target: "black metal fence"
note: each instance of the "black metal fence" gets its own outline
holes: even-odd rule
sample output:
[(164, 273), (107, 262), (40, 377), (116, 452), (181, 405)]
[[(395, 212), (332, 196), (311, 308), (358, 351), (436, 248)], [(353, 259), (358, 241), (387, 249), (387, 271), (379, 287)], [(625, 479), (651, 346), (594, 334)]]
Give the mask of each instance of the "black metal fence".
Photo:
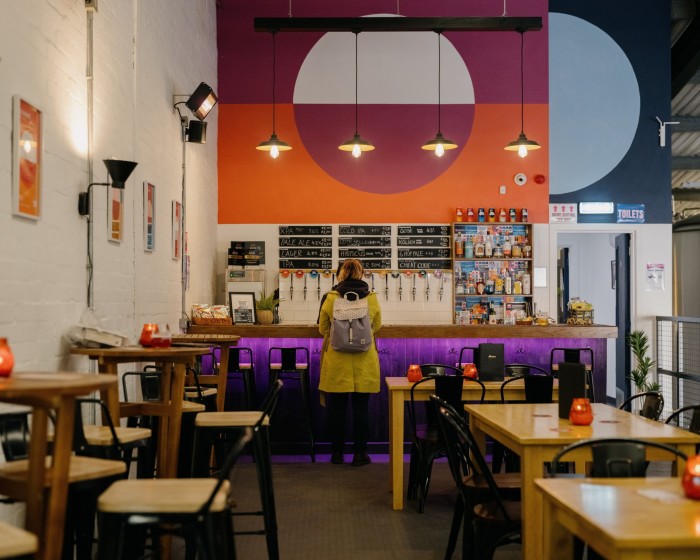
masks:
[[(661, 419), (665, 420), (673, 411), (684, 406), (700, 403), (700, 318), (676, 317), (656, 317), (657, 353), (657, 367), (658, 379), (665, 402), (664, 410)], [(691, 413), (681, 419), (679, 424), (687, 428)]]

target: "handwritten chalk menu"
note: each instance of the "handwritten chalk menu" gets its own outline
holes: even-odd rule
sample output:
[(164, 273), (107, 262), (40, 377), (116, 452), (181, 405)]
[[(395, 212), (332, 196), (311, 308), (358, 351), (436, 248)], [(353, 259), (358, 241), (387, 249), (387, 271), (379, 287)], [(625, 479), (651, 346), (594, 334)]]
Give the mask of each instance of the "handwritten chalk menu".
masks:
[(265, 264), (265, 241), (259, 241), (247, 242), (239, 241), (231, 241), (228, 251), (228, 266), (256, 266)]
[(340, 225), (338, 241), (340, 259), (351, 258), (356, 258), (362, 262), (364, 268), (368, 270), (391, 269), (391, 226), (385, 225)]
[(428, 270), (451, 269), (451, 233), (449, 225), (398, 225), (397, 230), (396, 244), (398, 253), (398, 268), (405, 270)]
[(279, 226), (279, 269), (332, 269), (332, 248), (333, 244), (332, 233), (332, 226), (320, 225), (290, 225), (286, 226)]

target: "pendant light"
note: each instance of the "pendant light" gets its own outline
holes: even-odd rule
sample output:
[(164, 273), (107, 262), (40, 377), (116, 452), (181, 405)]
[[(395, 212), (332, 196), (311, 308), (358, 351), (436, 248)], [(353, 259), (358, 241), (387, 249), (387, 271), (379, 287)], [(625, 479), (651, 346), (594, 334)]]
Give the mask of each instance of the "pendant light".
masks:
[(370, 142), (361, 138), (358, 132), (358, 37), (359, 31), (352, 31), (355, 35), (355, 132), (352, 138), (342, 143), (338, 148), (339, 150), (346, 151), (351, 151), (354, 158), (359, 158), (362, 152), (375, 150), (375, 148)]
[(540, 149), (541, 147), (536, 141), (528, 139), (524, 132), (524, 73), (523, 69), (524, 63), (524, 31), (519, 30), (521, 37), (520, 62), (521, 76), (521, 131), (519, 137), (515, 140), (507, 144), (504, 149), (508, 151), (517, 151), (518, 155), (522, 158), (526, 157), (529, 151)]
[(436, 31), (438, 39), (438, 131), (434, 139), (427, 141), (422, 147), (423, 150), (427, 150), (434, 151), (437, 157), (442, 157), (446, 150), (454, 149), (458, 147), (454, 142), (443, 137), (441, 130), (441, 47), (441, 31)]
[(271, 157), (275, 159), (279, 156), (279, 152), (292, 150), (292, 148), (289, 144), (279, 139), (276, 134), (275, 129), (275, 114), (276, 100), (275, 96), (276, 76), (276, 48), (275, 39), (276, 33), (272, 31), (272, 44), (273, 42), (272, 62), (272, 133), (269, 139), (258, 144), (256, 148), (258, 150), (269, 152)]

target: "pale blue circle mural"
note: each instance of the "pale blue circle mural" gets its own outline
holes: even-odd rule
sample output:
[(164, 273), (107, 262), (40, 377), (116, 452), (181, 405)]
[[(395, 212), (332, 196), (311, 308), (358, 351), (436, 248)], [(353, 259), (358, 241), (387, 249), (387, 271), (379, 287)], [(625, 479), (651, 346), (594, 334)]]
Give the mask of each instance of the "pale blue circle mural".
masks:
[(639, 86), (631, 64), (618, 44), (599, 28), (577, 17), (551, 12), (549, 17), (550, 129), (550, 194), (561, 194), (579, 190), (599, 180), (615, 168), (630, 148), (639, 122), (640, 106)]

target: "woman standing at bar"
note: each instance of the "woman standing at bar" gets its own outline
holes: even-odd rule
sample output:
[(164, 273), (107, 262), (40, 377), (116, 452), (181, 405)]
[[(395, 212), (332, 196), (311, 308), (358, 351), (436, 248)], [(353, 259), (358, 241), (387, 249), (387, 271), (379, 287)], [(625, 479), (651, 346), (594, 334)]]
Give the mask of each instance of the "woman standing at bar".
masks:
[[(380, 384), (380, 374), (379, 361), (374, 336), (381, 327), (381, 310), (375, 293), (370, 291), (368, 284), (362, 280), (364, 272), (361, 262), (356, 259), (347, 259), (343, 263), (338, 274), (338, 283), (328, 295), (321, 308), (319, 326), (319, 331), (324, 337), (319, 388), (325, 395), (327, 418), (332, 450), (331, 463), (341, 465), (344, 461), (345, 430), (347, 402), (350, 395), (353, 412), (353, 421), (354, 453), (352, 466), (362, 466), (372, 462), (367, 453), (367, 443), (369, 432), (369, 394), (379, 392)], [(372, 328), (372, 339), (369, 349), (363, 352), (351, 353), (334, 350), (330, 343), (330, 336), (334, 305), (337, 298), (343, 297), (353, 291), (360, 299), (367, 298), (369, 316)], [(354, 298), (350, 294), (348, 299)]]

